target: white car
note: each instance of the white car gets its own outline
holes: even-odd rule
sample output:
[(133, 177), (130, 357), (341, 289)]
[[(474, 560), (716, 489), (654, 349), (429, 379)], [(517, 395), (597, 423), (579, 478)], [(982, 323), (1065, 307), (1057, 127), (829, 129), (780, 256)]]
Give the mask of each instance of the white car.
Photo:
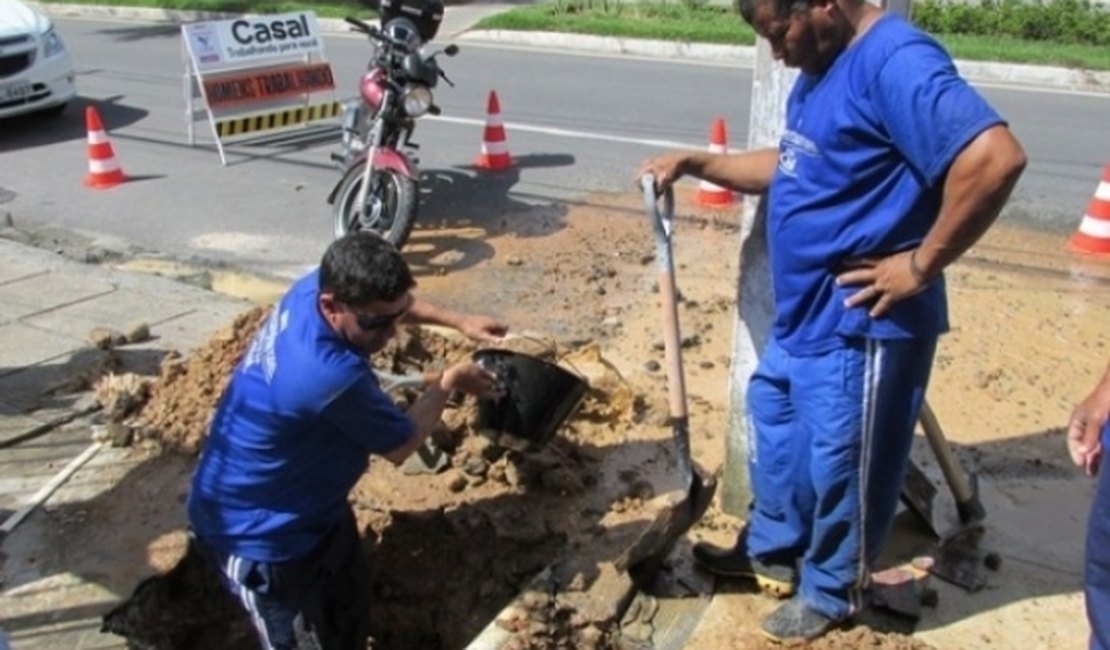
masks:
[(0, 0), (0, 118), (39, 111), (60, 112), (76, 94), (75, 80), (76, 74), (70, 52), (50, 19), (17, 0)]

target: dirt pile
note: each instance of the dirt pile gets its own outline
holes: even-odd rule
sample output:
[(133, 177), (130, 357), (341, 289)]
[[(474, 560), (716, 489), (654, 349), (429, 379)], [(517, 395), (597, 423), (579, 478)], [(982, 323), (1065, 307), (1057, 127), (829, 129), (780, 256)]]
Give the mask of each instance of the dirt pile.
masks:
[(163, 361), (160, 374), (150, 387), (150, 398), (130, 422), (138, 432), (140, 440), (154, 441), (171, 450), (195, 456), (202, 446), (210, 419), (220, 395), (251, 339), (269, 313), (269, 309), (258, 307), (241, 314), (226, 328), (218, 332), (204, 344), (186, 358), (172, 352)]
[[(599, 494), (592, 506), (582, 509), (583, 497), (599, 483), (602, 446), (613, 440), (616, 423), (633, 421), (642, 403), (594, 344), (573, 350), (539, 336), (518, 336), (506, 341), (503, 347), (554, 362), (566, 356), (566, 367), (596, 384), (562, 434), (538, 450), (519, 438), (480, 428), (477, 405), (472, 399), (453, 398), (434, 436), (436, 463), (411, 462), (399, 468), (378, 460), (351, 495), (371, 561), (373, 590), (372, 633), (377, 648), (456, 648), (464, 646), (546, 565), (567, 548), (602, 532), (592, 528), (612, 503), (629, 510), (642, 503), (629, 494), (650, 495), (650, 486), (622, 487), (612, 499)], [(101, 401), (126, 420), (142, 438), (168, 451), (194, 456), (202, 447), (211, 414), (229, 377), (267, 313), (264, 309), (247, 311), (188, 357), (168, 356), (157, 379), (129, 377), (103, 382)], [(469, 357), (477, 349), (472, 341), (432, 329), (405, 327), (373, 360), (374, 368), (401, 376), (440, 368)], [(129, 602), (131, 629), (144, 629), (142, 621), (161, 620), (160, 609), (173, 608), (181, 621), (209, 620), (203, 604), (151, 595), (176, 592), (171, 583), (189, 572), (181, 567), (139, 589)], [(601, 637), (589, 620), (569, 623), (573, 613), (564, 609), (518, 629), (521, 647), (568, 647), (568, 639)], [(419, 394), (419, 389), (401, 388), (392, 393), (403, 408)], [(209, 622), (208, 627), (241, 625), (235, 619)], [(136, 401), (150, 396), (138, 409)]]

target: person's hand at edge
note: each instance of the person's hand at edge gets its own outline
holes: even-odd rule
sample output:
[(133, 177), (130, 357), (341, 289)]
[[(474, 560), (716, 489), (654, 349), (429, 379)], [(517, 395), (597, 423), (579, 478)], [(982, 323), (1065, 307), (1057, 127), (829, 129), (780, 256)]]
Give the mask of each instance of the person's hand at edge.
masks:
[(651, 174), (654, 178), (656, 192), (660, 194), (680, 178), (687, 173), (686, 168), (689, 152), (674, 152), (648, 158), (642, 163), (635, 177), (634, 182), (636, 186), (640, 187), (641, 179), (646, 175)]
[(407, 319), (413, 322), (445, 326), (456, 330), (473, 340), (488, 343), (497, 343), (508, 331), (508, 325), (490, 316), (457, 312), (424, 299), (417, 297), (410, 308)]
[(1069, 454), (1074, 464), (1089, 476), (1097, 474), (1101, 459), (1102, 451), (1100, 435), (1110, 412), (1110, 369), (1108, 369), (1099, 383), (1089, 395), (1073, 409), (1069, 422), (1066, 438)]
[(459, 318), (455, 328), (469, 338), (478, 342), (491, 343), (499, 343), (509, 331), (508, 325), (490, 316), (477, 314), (462, 314)]

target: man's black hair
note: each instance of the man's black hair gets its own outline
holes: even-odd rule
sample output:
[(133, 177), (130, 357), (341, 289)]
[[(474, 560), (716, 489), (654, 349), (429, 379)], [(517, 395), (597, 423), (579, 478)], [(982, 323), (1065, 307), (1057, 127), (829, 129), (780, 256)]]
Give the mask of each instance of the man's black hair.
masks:
[(793, 12), (803, 10), (812, 4), (812, 0), (734, 0), (734, 7), (737, 11), (749, 25), (753, 24), (755, 9), (764, 3), (769, 3), (773, 9), (774, 15), (779, 18), (784, 18), (788, 16)]
[(416, 284), (407, 264), (397, 249), (378, 235), (368, 232), (356, 232), (344, 236), (332, 242), (324, 253), (320, 266), (319, 291), (332, 293), (336, 299), (350, 305), (360, 306), (375, 302), (392, 302), (399, 299)]

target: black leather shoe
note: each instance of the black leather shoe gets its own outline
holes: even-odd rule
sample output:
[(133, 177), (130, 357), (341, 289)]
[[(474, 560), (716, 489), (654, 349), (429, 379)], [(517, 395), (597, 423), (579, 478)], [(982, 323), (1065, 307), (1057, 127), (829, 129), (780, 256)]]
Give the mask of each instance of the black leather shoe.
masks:
[(741, 532), (735, 545), (729, 548), (722, 548), (702, 542), (694, 545), (692, 553), (696, 562), (706, 570), (717, 575), (725, 577), (754, 579), (762, 591), (778, 598), (785, 598), (794, 594), (798, 578), (797, 570), (793, 565), (766, 563), (749, 557), (747, 550), (746, 534)]

